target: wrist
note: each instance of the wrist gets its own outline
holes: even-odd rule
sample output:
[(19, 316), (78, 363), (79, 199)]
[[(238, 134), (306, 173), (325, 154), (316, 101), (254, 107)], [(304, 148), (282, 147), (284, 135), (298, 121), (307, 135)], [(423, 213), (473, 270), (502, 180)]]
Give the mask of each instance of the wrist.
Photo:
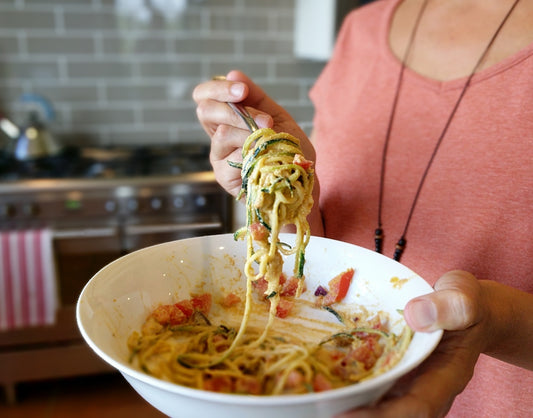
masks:
[(482, 303), (484, 311), (481, 323), (484, 337), (482, 348), (483, 353), (506, 362), (533, 370), (533, 357), (530, 352), (533, 345), (533, 295), (494, 281), (482, 280), (480, 284), (482, 288)]
[(482, 318), (478, 326), (482, 328), (482, 335), (484, 336), (481, 347), (481, 352), (490, 355), (499, 340), (501, 340), (505, 327), (504, 325), (507, 321), (508, 314), (505, 308), (505, 303), (499, 302), (498, 294), (498, 283), (493, 281), (485, 280), (479, 280), (481, 291)]

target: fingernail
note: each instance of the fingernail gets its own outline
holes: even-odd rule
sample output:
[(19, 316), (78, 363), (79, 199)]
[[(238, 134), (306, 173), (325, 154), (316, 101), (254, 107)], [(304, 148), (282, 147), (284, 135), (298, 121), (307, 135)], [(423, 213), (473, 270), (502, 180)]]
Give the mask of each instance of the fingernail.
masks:
[(230, 90), (231, 95), (232, 95), (237, 98), (241, 98), (244, 92), (244, 86), (240, 83), (235, 83), (231, 85)]
[(437, 312), (436, 307), (433, 302), (427, 300), (421, 299), (413, 302), (409, 308), (409, 318), (411, 326), (417, 330), (429, 330), (434, 323), (436, 322), (437, 318)]
[(272, 118), (268, 115), (260, 114), (255, 117), (255, 120), (257, 124), (260, 128), (266, 128), (271, 127), (272, 123)]

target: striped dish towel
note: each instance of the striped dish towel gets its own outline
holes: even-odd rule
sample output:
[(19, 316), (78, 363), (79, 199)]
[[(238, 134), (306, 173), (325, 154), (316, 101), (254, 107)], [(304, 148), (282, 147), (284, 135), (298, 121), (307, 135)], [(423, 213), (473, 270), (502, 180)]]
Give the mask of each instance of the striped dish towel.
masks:
[(0, 330), (7, 330), (31, 326), (50, 325), (54, 323), (58, 300), (52, 248), (52, 235), (49, 229), (0, 231)]

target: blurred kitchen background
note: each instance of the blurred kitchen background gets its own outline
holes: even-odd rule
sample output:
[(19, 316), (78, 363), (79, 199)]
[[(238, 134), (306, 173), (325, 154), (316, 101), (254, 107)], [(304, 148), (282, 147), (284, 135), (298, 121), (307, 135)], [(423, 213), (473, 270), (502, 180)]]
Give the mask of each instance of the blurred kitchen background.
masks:
[(230, 69), (239, 68), (253, 77), (272, 96), (285, 106), (304, 127), (310, 128), (313, 110), (306, 93), (323, 67), (323, 61), (302, 60), (294, 54), (294, 38), (295, 0), (1, 0), (0, 5), (0, 107), (17, 123), (24, 124), (28, 105), (19, 99), (24, 93), (41, 94), (50, 101), (55, 111), (54, 119), (47, 122), (61, 143), (68, 145), (103, 146), (166, 144), (208, 141), (197, 122), (191, 92), (196, 84), (216, 74), (224, 74)]
[[(197, 121), (191, 93), (197, 83), (236, 68), (246, 72), (293, 115), (307, 133), (311, 130), (313, 109), (307, 93), (327, 61), (341, 18), (350, 10), (368, 1), (346, 0), (0, 0), (0, 223), (0, 416), (68, 416), (84, 402), (88, 417), (106, 410), (115, 417), (142, 410), (144, 403), (86, 347), (76, 327), (74, 309), (77, 296), (91, 275), (112, 260), (138, 248), (173, 239), (233, 231), (242, 220), (234, 203), (216, 184), (208, 161), (209, 141)], [(101, 399), (102, 389), (116, 388), (116, 396), (108, 393), (109, 403)], [(29, 242), (40, 244), (29, 252)]]

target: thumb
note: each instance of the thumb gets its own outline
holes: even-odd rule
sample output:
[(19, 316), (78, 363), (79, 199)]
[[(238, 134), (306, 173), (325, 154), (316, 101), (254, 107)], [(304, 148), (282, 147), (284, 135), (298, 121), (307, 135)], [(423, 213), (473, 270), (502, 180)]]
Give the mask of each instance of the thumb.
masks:
[(414, 331), (430, 332), (438, 329), (451, 330), (463, 330), (477, 323), (481, 316), (480, 309), (481, 289), (477, 280), (472, 274), (457, 270), (445, 274), (434, 284), (435, 292), (415, 298), (409, 301), (404, 310), (404, 315), (407, 322)]

